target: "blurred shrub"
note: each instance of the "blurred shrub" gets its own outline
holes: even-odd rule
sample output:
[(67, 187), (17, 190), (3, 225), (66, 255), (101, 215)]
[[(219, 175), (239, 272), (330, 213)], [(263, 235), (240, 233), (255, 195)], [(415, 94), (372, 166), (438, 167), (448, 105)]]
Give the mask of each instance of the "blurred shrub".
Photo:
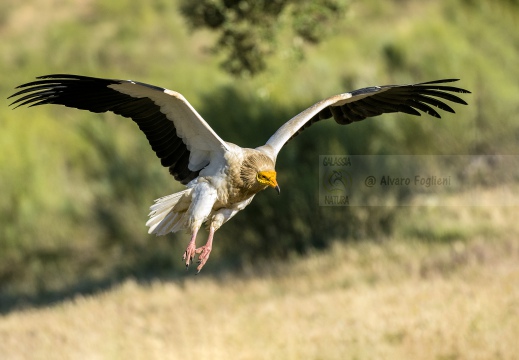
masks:
[[(328, 35), (332, 33), (336, 23), (343, 18), (346, 6), (343, 0), (296, 1), (286, 0), (210, 0), (198, 1), (184, 0), (181, 6), (182, 13), (194, 29), (207, 28), (218, 34), (218, 40), (212, 50), (226, 55), (222, 65), (225, 70), (234, 75), (241, 75), (245, 74), (254, 75), (266, 69), (266, 58), (277, 50), (277, 39), (285, 23), (290, 19), (291, 28), (298, 37), (308, 43), (315, 44), (319, 43)], [(291, 41), (282, 45), (286, 46), (294, 46), (297, 42)]]

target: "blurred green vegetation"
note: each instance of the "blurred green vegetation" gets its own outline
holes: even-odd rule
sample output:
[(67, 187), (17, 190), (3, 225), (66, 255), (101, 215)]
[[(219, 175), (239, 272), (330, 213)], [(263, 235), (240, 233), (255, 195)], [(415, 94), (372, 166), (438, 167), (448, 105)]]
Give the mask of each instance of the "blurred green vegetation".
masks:
[(205, 0), (197, 1), (183, 0), (181, 4), (181, 11), (193, 29), (207, 28), (219, 35), (213, 50), (216, 53), (225, 53), (225, 58), (221, 66), (229, 73), (239, 76), (255, 75), (260, 72), (265, 71), (267, 58), (276, 51), (277, 38), (284, 34), (292, 33), (292, 51), (301, 58), (303, 54), (302, 47), (303, 42), (310, 44), (318, 44), (334, 31), (337, 25), (344, 16), (346, 8), (346, 0)]
[[(0, 93), (0, 183), (0, 305), (14, 299), (70, 291), (116, 280), (129, 275), (162, 274), (183, 269), (180, 259), (187, 242), (185, 233), (152, 238), (144, 225), (153, 200), (181, 189), (160, 165), (145, 138), (131, 121), (109, 114), (94, 114), (55, 106), (10, 110), (7, 99), (16, 86), (42, 74), (67, 73), (137, 80), (180, 91), (224, 139), (249, 148), (261, 145), (287, 119), (324, 97), (370, 85), (414, 82), (453, 77), (461, 78), (459, 85), (472, 91), (468, 107), (456, 106), (457, 115), (445, 114), (441, 120), (426, 116), (388, 115), (342, 128), (323, 122), (302, 133), (281, 152), (277, 165), (282, 197), (270, 190), (258, 195), (250, 206), (217, 232), (216, 246), (204, 271), (229, 266), (239, 266), (269, 256), (288, 257), (291, 253), (326, 247), (331, 241), (383, 237), (391, 234), (395, 218), (408, 210), (391, 207), (322, 208), (318, 206), (318, 157), (323, 154), (518, 154), (519, 133), (518, 110), (519, 72), (516, 62), (519, 45), (519, 34), (515, 29), (519, 16), (517, 1), (449, 0), (351, 1), (335, 32), (318, 46), (307, 48), (305, 61), (295, 62), (293, 37), (280, 38), (276, 53), (266, 60), (267, 71), (254, 78), (235, 79), (218, 68), (223, 56), (208, 51), (218, 38), (208, 31), (190, 32), (179, 11), (179, 1), (161, 0), (138, 2), (127, 0), (99, 1), (7, 0), (0, 3), (0, 68), (3, 76)], [(437, 233), (433, 224), (426, 221), (409, 232), (428, 238)], [(447, 238), (457, 236), (453, 229)]]

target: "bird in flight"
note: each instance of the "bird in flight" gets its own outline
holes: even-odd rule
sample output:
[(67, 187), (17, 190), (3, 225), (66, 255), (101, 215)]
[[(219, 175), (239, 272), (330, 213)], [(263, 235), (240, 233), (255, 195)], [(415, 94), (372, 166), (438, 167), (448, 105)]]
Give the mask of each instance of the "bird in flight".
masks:
[[(9, 98), (18, 97), (11, 105), (21, 106), (26, 105), (35, 106), (46, 104), (56, 104), (98, 113), (110, 111), (133, 120), (144, 134), (164, 167), (168, 167), (171, 175), (187, 187), (182, 191), (157, 199), (150, 209), (149, 219), (146, 224), (150, 234), (162, 235), (186, 229), (192, 235), (183, 256), (187, 268), (198, 253), (197, 274), (206, 263), (212, 250), (214, 234), (221, 226), (249, 204), (257, 193), (269, 187), (281, 191), (276, 178), (275, 162), (280, 150), (288, 141), (315, 122), (332, 118), (341, 126), (386, 113), (400, 112), (420, 116), (420, 111), (440, 119), (439, 114), (434, 107), (454, 114), (454, 110), (443, 101), (467, 105), (465, 101), (452, 93), (471, 93), (467, 90), (444, 84), (454, 82), (458, 79), (446, 79), (407, 85), (374, 86), (332, 96), (318, 102), (286, 122), (269, 138), (265, 145), (255, 148), (243, 148), (221, 139), (210, 126), (180, 93), (163, 88), (131, 80), (106, 79), (75, 75), (56, 74), (38, 77), (36, 81), (17, 86), (18, 91)], [(209, 234), (206, 244), (196, 248), (197, 233), (204, 223), (208, 224)]]

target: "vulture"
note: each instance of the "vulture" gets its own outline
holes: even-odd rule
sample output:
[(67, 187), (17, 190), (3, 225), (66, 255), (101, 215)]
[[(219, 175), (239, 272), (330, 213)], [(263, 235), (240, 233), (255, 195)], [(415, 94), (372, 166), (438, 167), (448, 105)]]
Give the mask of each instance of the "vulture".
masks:
[[(145, 135), (161, 163), (175, 179), (187, 187), (182, 191), (157, 199), (150, 209), (149, 219), (146, 224), (150, 234), (162, 235), (186, 229), (190, 234), (190, 240), (182, 257), (187, 268), (198, 254), (197, 274), (206, 263), (212, 250), (214, 234), (221, 226), (249, 204), (257, 193), (270, 187), (281, 193), (276, 177), (275, 163), (278, 153), (287, 142), (303, 130), (316, 122), (332, 118), (341, 126), (386, 113), (400, 112), (420, 116), (420, 111), (437, 118), (441, 117), (435, 108), (454, 113), (446, 101), (466, 105), (465, 101), (453, 93), (471, 93), (464, 89), (446, 85), (460, 79), (445, 79), (414, 84), (375, 86), (335, 95), (318, 102), (287, 121), (268, 139), (265, 145), (255, 148), (244, 148), (223, 140), (180, 93), (152, 85), (130, 80), (107, 79), (67, 74), (52, 74), (38, 77), (36, 81), (17, 86), (18, 91), (8, 98), (18, 97), (11, 104), (16, 108), (24, 105), (35, 106), (47, 104), (57, 104), (98, 113), (110, 111), (133, 120)], [(196, 247), (197, 232), (205, 222), (208, 226), (209, 234), (205, 245)]]

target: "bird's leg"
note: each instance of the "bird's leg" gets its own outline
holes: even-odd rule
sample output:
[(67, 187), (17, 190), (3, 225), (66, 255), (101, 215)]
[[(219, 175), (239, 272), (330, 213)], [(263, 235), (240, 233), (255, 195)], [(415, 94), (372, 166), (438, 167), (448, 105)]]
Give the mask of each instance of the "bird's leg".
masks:
[(194, 258), (196, 249), (196, 245), (195, 243), (198, 230), (198, 229), (199, 228), (195, 227), (192, 232), (192, 233), (191, 239), (183, 255), (182, 259), (185, 260), (186, 266), (186, 268), (188, 268), (190, 264), (190, 263)]
[(198, 260), (197, 274), (198, 273), (199, 273), (208, 260), (210, 253), (212, 249), (212, 245), (214, 234), (216, 230), (214, 226), (210, 226), (208, 239), (205, 245), (195, 250), (197, 254), (200, 254)]

